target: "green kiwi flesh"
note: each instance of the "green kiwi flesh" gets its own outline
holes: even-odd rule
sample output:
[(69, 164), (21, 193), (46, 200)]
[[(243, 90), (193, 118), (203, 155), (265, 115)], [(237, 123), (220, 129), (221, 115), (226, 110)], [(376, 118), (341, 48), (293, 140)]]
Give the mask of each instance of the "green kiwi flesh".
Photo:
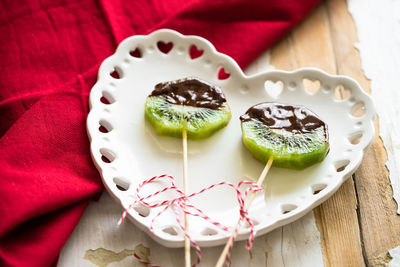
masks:
[(278, 167), (295, 169), (300, 170), (322, 161), (326, 156), (329, 150), (329, 145), (326, 139), (324, 127), (320, 127), (309, 133), (297, 134), (293, 134), (287, 131), (280, 129), (272, 129), (256, 119), (251, 119), (253, 120), (241, 122), (243, 142), (248, 149), (255, 158), (265, 164), (272, 155), (273, 159), (273, 166)]
[(217, 109), (179, 105), (168, 103), (163, 96), (150, 96), (146, 98), (145, 109), (145, 117), (154, 128), (157, 134), (166, 136), (177, 137), (181, 138), (183, 130), (186, 130), (189, 139), (203, 139), (210, 136), (220, 129), (224, 127), (228, 124), (231, 117), (231, 113), (227, 104), (225, 103)]

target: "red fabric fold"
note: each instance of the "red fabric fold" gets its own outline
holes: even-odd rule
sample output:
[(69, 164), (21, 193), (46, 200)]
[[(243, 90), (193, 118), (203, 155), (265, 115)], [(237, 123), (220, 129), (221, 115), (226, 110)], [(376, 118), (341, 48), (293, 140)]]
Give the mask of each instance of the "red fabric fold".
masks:
[(88, 110), (88, 95), (96, 79), (99, 63), (114, 52), (117, 44), (128, 36), (139, 34), (147, 34), (159, 28), (170, 28), (185, 34), (199, 35), (211, 41), (219, 51), (233, 57), (242, 68), (246, 66), (285, 34), (317, 4), (318, 0), (297, 1), (293, 0), (235, 1), (207, 0), (97, 1), (37, 0), (21, 2), (9, 0), (0, 2), (0, 55), (1, 62), (0, 97), (0, 213), (0, 266), (52, 266), (56, 261), (60, 250), (75, 226), (89, 201), (94, 195), (102, 190), (101, 180), (91, 161), (85, 123)]

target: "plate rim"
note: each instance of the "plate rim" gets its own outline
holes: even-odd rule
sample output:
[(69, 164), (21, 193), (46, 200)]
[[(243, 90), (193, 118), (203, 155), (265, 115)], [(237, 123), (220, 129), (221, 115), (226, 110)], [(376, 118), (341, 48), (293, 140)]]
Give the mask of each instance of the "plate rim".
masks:
[[(95, 91), (104, 80), (102, 77), (109, 74), (110, 67), (118, 57), (122, 60), (121, 54), (126, 53), (130, 42), (159, 37), (173, 36), (180, 39), (189, 39), (200, 42), (205, 50), (209, 50), (212, 56), (216, 56), (223, 60), (221, 65), (229, 67), (228, 71), (233, 75), (239, 75), (241, 79), (247, 80), (258, 79), (264, 80), (266, 75), (270, 81), (276, 82), (271, 77), (277, 76), (277, 77), (297, 75), (306, 76), (323, 76), (331, 80), (338, 80), (351, 85), (352, 89), (356, 89), (362, 100), (368, 108), (364, 119), (370, 123), (364, 126), (368, 135), (362, 140), (364, 140), (355, 159), (351, 159), (351, 167), (345, 169), (341, 174), (340, 179), (336, 179), (333, 186), (329, 186), (329, 190), (325, 190), (313, 200), (306, 203), (292, 212), (289, 216), (283, 216), (264, 227), (256, 226), (257, 232), (257, 236), (262, 235), (276, 228), (294, 221), (303, 216), (308, 212), (326, 200), (337, 191), (342, 184), (354, 173), (361, 163), (364, 153), (373, 142), (375, 135), (375, 130), (374, 123), (376, 112), (374, 101), (361, 87), (353, 78), (343, 75), (334, 75), (313, 67), (301, 68), (291, 71), (276, 70), (278, 69), (264, 71), (251, 75), (246, 75), (239, 66), (234, 59), (225, 54), (218, 52), (212, 44), (204, 38), (193, 35), (183, 35), (176, 31), (168, 29), (161, 29), (146, 35), (137, 35), (126, 38), (119, 44), (114, 54), (105, 59), (100, 66), (97, 80), (90, 92), (89, 99), (89, 112), (87, 117), (86, 126), (88, 136), (90, 143), (90, 154), (95, 166), (99, 172), (103, 183), (105, 187), (112, 197), (125, 209), (126, 205), (118, 195), (110, 188), (103, 175), (107, 165), (103, 164), (99, 156), (99, 152), (94, 150), (96, 141), (99, 137), (98, 130), (98, 121), (94, 122), (95, 117), (94, 115), (98, 102), (97, 95)], [(158, 235), (150, 231), (149, 227), (138, 214), (129, 212), (128, 217), (142, 230), (148, 233), (150, 237), (159, 243), (167, 247), (182, 247), (184, 243), (183, 237), (170, 236), (170, 237)], [(208, 240), (196, 240), (201, 247), (214, 246), (224, 244), (231, 234), (228, 233), (222, 237), (221, 236), (213, 237), (208, 237)], [(248, 237), (249, 229), (238, 234), (237, 240), (242, 240)]]

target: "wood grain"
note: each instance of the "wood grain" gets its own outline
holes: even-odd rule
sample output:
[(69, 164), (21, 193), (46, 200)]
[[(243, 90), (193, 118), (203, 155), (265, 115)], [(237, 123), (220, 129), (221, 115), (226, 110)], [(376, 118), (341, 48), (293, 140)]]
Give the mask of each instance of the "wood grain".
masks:
[[(326, 266), (383, 266), (390, 261), (387, 251), (400, 245), (400, 216), (396, 215), (396, 204), (393, 199), (387, 170), (385, 166), (386, 158), (386, 150), (377, 134), (374, 142), (365, 155), (362, 164), (353, 177), (348, 179), (332, 197), (314, 210), (314, 214), (310, 213), (295, 222), (279, 228), (264, 236), (257, 238), (250, 254), (245, 249), (245, 241), (235, 243), (232, 254), (233, 266), (322, 266), (321, 245)], [(268, 60), (277, 69), (292, 70), (301, 67), (318, 67), (329, 73), (348, 75), (357, 80), (366, 91), (370, 93), (370, 83), (363, 73), (359, 54), (354, 45), (357, 41), (357, 33), (352, 18), (348, 12), (346, 0), (328, 0), (320, 4), (305, 20), (280, 42), (271, 49), (269, 54), (264, 54), (245, 71), (249, 74), (264, 71), (268, 68)], [(86, 252), (91, 249), (108, 252), (100, 262), (108, 266), (142, 266), (132, 257), (120, 258), (118, 263), (107, 264), (125, 249), (132, 250), (142, 243), (151, 250), (150, 259), (165, 266), (182, 266), (184, 254), (182, 249), (165, 248), (156, 243), (131, 223), (127, 223), (118, 228), (115, 223), (121, 212), (118, 204), (114, 202), (108, 194), (104, 194), (100, 201), (91, 204), (61, 254), (59, 266), (97, 266), (84, 258)], [(201, 266), (210, 266), (214, 264), (223, 247), (203, 249), (203, 258)]]
[[(377, 133), (372, 145), (365, 155), (361, 165), (354, 175), (359, 207), (358, 211), (362, 240), (365, 249), (364, 253), (365, 259), (368, 265), (376, 265), (378, 260), (382, 255), (386, 255), (387, 251), (400, 244), (400, 217), (396, 213), (397, 206), (392, 196), (393, 195), (387, 170), (385, 164), (387, 158), (385, 149), (379, 137), (378, 130), (377, 119), (376, 126)], [(356, 29), (352, 18), (347, 9), (347, 4), (345, 0), (327, 1), (327, 7), (329, 18), (338, 74), (349, 75), (358, 81), (367, 92), (370, 92), (370, 83), (362, 71), (360, 55), (354, 44), (358, 42)]]
[[(326, 266), (364, 266), (363, 253), (357, 214), (357, 200), (356, 193), (353, 181), (350, 178), (333, 196), (320, 206), (313, 211), (315, 215), (318, 227), (321, 233), (321, 242), (323, 249), (325, 262)], [(317, 7), (304, 22), (299, 25), (290, 35), (275, 46), (271, 52), (271, 64), (277, 68), (289, 70), (300, 67), (312, 66), (320, 68), (330, 73), (337, 73), (337, 68), (334, 45), (331, 32), (331, 26), (325, 2)]]
[(348, 2), (348, 9), (353, 18), (357, 28), (357, 35), (359, 42), (357, 45), (362, 61), (362, 67), (365, 72), (371, 79), (371, 92), (376, 104), (376, 109), (379, 115), (381, 123), (379, 125), (379, 135), (386, 149), (387, 157), (386, 166), (389, 172), (389, 176), (393, 192), (393, 197), (397, 203), (397, 214), (400, 215), (400, 131), (398, 125), (400, 121), (400, 109), (399, 105), (400, 93), (398, 86), (400, 63), (400, 33), (399, 29), (400, 13), (400, 2), (389, 0), (373, 1), (375, 0), (353, 0)]

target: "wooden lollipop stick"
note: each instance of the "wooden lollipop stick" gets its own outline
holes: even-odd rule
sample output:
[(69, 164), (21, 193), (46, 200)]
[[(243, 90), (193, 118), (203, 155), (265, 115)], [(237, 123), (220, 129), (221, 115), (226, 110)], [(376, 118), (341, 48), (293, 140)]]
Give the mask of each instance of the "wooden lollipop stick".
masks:
[[(187, 176), (187, 134), (186, 130), (182, 130), (182, 139), (183, 155), (182, 160), (183, 158), (183, 189), (185, 196), (187, 193), (187, 183), (188, 185)], [(185, 265), (186, 267), (190, 267), (191, 265), (190, 245), (190, 241), (188, 237), (185, 235), (184, 239), (185, 243)], [(188, 230), (188, 220), (187, 215), (188, 214), (184, 213), (185, 228), (187, 232)], [(185, 200), (185, 206), (186, 204), (186, 198)]]
[[(229, 251), (229, 249), (232, 244), (233, 240), (235, 236), (234, 236), (237, 229), (240, 225), (240, 220), (243, 218), (240, 218), (231, 236), (227, 242), (215, 266), (216, 267), (221, 267), (225, 261), (227, 255)], [(273, 157), (271, 156), (265, 166), (261, 174), (258, 179), (257, 184), (259, 186), (261, 186), (273, 162)], [(251, 205), (256, 195), (256, 192), (252, 192), (249, 199), (246, 203), (245, 209), (248, 209)]]

